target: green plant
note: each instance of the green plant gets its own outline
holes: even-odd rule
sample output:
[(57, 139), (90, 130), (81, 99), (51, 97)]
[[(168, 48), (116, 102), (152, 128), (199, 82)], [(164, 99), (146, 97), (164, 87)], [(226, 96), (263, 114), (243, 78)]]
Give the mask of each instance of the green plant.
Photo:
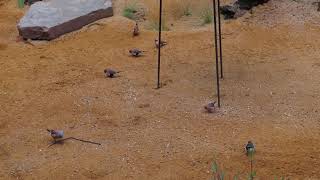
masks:
[(135, 19), (135, 12), (136, 14), (138, 7), (137, 9), (137, 4), (136, 2), (132, 2), (132, 3), (126, 5), (124, 9), (123, 10), (122, 14), (123, 16), (128, 18), (131, 19)]
[(217, 162), (215, 160), (212, 164), (211, 168), (212, 174), (212, 179), (210, 180), (224, 180), (224, 172), (221, 170), (220, 169), (218, 166)]
[[(150, 21), (149, 24), (149, 29), (156, 31), (159, 31), (159, 21), (157, 20), (153, 21)], [(165, 21), (162, 19), (161, 28), (162, 31), (169, 31), (169, 29), (166, 25)]]
[(171, 14), (173, 18), (174, 16), (174, 19), (179, 19), (184, 16), (190, 16), (192, 15), (191, 10), (191, 4), (192, 0), (168, 0), (170, 1), (165, 1), (165, 3), (164, 7), (166, 7), (170, 15)]
[(247, 153), (250, 163), (250, 171), (249, 178), (247, 179), (252, 180), (253, 180), (256, 175), (256, 173), (253, 169), (254, 154), (255, 154), (254, 148), (250, 148)]
[(185, 6), (183, 11), (183, 15), (186, 16), (191, 16), (192, 14), (191, 8), (189, 4)]
[[(210, 179), (211, 180), (217, 180), (232, 179), (225, 176), (227, 174), (217, 165), (219, 164), (215, 161), (214, 160), (211, 166), (211, 171), (212, 175)], [(251, 169), (247, 179), (249, 180), (253, 180), (256, 176), (256, 171), (253, 171), (251, 167)], [(248, 154), (249, 160), (250, 158), (250, 164), (253, 160), (253, 152), (254, 152), (253, 150), (251, 154), (252, 155)], [(242, 179), (239, 176), (239, 174), (233, 176), (233, 180), (237, 180)], [(273, 179), (276, 180), (285, 180), (285, 177), (278, 178), (277, 176)]]
[(253, 180), (256, 176), (256, 172), (255, 171), (251, 171), (249, 175), (248, 180)]
[(19, 8), (23, 8), (24, 6), (24, 0), (18, 0), (18, 6)]
[[(148, 22), (146, 28), (148, 28), (150, 30), (159, 31), (159, 9), (158, 4), (154, 4), (154, 2), (151, 7), (148, 9), (147, 14), (147, 18)], [(166, 17), (165, 13), (163, 13), (162, 18), (161, 26), (161, 30), (166, 31), (170, 30), (166, 24)]]
[(212, 23), (213, 18), (213, 14), (210, 8), (205, 9), (202, 13), (201, 16), (201, 17), (203, 25), (205, 24), (209, 24)]

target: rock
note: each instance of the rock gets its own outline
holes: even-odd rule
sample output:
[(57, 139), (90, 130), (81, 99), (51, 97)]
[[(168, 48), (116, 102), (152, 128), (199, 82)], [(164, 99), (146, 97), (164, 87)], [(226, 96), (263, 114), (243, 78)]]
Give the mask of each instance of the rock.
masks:
[(263, 4), (269, 1), (270, 0), (238, 0), (237, 3), (239, 3), (239, 7), (240, 9), (249, 10), (253, 8), (253, 7), (258, 5)]
[(230, 5), (226, 5), (221, 7), (220, 10), (221, 14), (223, 15), (225, 19), (231, 19), (235, 18), (240, 17), (246, 13), (246, 11), (251, 9), (255, 6), (268, 2), (270, 0), (237, 0), (234, 4)]
[(225, 6), (220, 7), (220, 11), (221, 13), (224, 17), (224, 19), (230, 19), (234, 18), (235, 15), (238, 9), (234, 6), (229, 5), (225, 5)]
[(67, 0), (69, 1), (61, 0), (53, 0), (49, 1), (40, 1), (33, 4), (25, 15), (20, 21), (17, 25), (20, 36), (26, 39), (39, 40), (51, 40), (56, 38), (64, 34), (80, 29), (84, 26), (97, 20), (104, 18), (109, 17), (113, 15), (113, 11), (112, 4), (111, 0)]
[(36, 2), (41, 1), (43, 0), (25, 0), (24, 3), (24, 4), (29, 5), (31, 5), (35, 3)]

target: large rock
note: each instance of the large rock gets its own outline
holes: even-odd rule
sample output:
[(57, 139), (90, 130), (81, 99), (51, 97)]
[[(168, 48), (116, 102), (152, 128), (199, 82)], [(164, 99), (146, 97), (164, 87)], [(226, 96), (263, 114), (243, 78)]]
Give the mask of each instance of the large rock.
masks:
[(25, 0), (24, 3), (24, 4), (29, 5), (31, 5), (35, 3), (36, 2), (41, 1), (43, 0)]
[(226, 19), (230, 19), (239, 17), (243, 15), (246, 11), (251, 9), (255, 6), (257, 6), (261, 4), (267, 3), (270, 0), (237, 0), (236, 2), (231, 5), (229, 5), (221, 6), (220, 9), (221, 14), (225, 16), (223, 17)]
[(37, 2), (32, 5), (24, 17), (19, 21), (18, 26), (19, 33), (24, 39), (43, 40), (51, 40), (56, 38), (66, 33), (77, 30), (88, 24), (100, 19), (112, 16), (113, 12), (112, 4), (111, 0), (51, 0), (46, 2), (44, 1)]
[(242, 9), (249, 10), (255, 6), (262, 4), (263, 4), (269, 1), (270, 0), (240, 0), (236, 1), (239, 3), (239, 8)]
[(224, 15), (225, 20), (226, 19), (230, 19), (234, 18), (236, 13), (237, 13), (238, 9), (236, 6), (226, 5), (225, 6), (221, 6), (220, 9), (221, 14)]

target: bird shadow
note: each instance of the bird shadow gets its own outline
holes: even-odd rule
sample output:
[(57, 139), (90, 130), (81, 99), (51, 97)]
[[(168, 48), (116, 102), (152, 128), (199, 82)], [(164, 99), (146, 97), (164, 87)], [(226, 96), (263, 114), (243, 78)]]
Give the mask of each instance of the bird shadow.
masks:
[(52, 146), (57, 144), (62, 145), (64, 144), (64, 140), (66, 139), (61, 139), (63, 140), (55, 141), (51, 142), (48, 146), (48, 148)]
[(128, 57), (134, 58), (138, 58), (145, 57), (145, 55), (134, 56), (132, 55), (128, 55)]
[(97, 145), (101, 145), (101, 143), (99, 143), (91, 141), (80, 139), (73, 137), (68, 137), (68, 138), (57, 140), (48, 145), (48, 148), (56, 144), (62, 144), (65, 142), (63, 141), (69, 140), (73, 140), (80, 141), (86, 143), (94, 144)]
[(118, 76), (109, 77), (105, 77), (105, 79), (116, 79), (122, 77), (121, 75), (116, 75)]

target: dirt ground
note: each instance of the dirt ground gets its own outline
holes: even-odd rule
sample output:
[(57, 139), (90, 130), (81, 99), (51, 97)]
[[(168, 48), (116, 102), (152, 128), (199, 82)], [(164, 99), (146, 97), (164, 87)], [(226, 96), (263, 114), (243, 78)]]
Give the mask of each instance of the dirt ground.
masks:
[[(162, 69), (161, 76), (163, 87), (156, 91), (156, 50), (153, 43), (157, 32), (143, 30), (141, 36), (132, 39), (131, 32), (134, 22), (118, 15), (112, 18), (101, 20), (102, 26), (93, 25), (50, 42), (33, 42), (35, 46), (16, 41), (17, 33), (16, 24), (24, 12), (15, 8), (15, 0), (0, 5), (0, 179), (135, 179), (139, 180), (188, 179), (209, 179), (211, 164), (215, 159), (225, 171), (227, 179), (231, 179), (231, 175), (239, 174), (241, 179), (246, 179), (249, 169), (249, 162), (244, 153), (244, 145), (249, 140), (253, 140), (257, 149), (254, 164), (258, 179), (271, 179), (282, 176), (292, 179), (320, 179), (320, 108), (320, 49), (320, 14), (310, 1), (272, 0), (267, 4), (259, 7), (237, 20), (223, 21), (223, 37), (225, 78), (222, 82), (222, 107), (216, 114), (208, 114), (203, 111), (203, 105), (215, 99), (215, 78), (212, 25), (187, 30), (188, 20), (177, 22), (178, 29), (163, 33), (168, 44), (163, 50)], [(45, 128), (64, 129), (66, 137), (71, 136), (101, 142), (101, 146), (72, 141), (46, 148), (51, 140)], [(103, 78), (103, 70), (107, 66), (123, 71), (118, 78), (110, 79)], [(127, 51), (135, 46), (147, 51), (144, 57), (138, 58), (129, 57)]]

